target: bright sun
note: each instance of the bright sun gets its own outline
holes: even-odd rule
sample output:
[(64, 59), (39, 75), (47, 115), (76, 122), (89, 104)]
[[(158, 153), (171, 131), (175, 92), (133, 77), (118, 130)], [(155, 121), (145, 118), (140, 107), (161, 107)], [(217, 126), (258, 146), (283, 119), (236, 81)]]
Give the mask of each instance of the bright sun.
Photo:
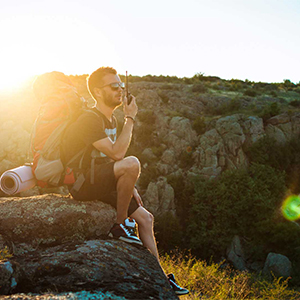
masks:
[[(90, 71), (89, 69), (99, 65), (109, 65), (111, 61), (117, 61), (114, 50), (109, 41), (104, 35), (91, 25), (67, 17), (45, 16), (32, 16), (31, 18), (19, 16), (0, 20), (1, 36), (2, 41), (0, 51), (0, 90), (14, 90), (24, 81), (33, 76), (56, 70), (69, 74), (83, 74)], [(90, 45), (95, 36), (97, 36), (97, 41)]]

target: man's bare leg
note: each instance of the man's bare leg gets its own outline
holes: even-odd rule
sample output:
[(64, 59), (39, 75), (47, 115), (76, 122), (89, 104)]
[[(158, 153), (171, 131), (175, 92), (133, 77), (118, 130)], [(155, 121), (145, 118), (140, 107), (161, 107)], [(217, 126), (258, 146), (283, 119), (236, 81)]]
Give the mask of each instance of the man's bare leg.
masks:
[(139, 207), (134, 211), (130, 217), (131, 217), (137, 221), (138, 227), (139, 236), (144, 246), (150, 250), (150, 251), (157, 259), (159, 262), (159, 256), (156, 242), (153, 229), (153, 224), (154, 220), (153, 215), (149, 212), (143, 207)]
[(114, 173), (117, 180), (117, 217), (116, 221), (118, 224), (122, 224), (128, 216), (128, 209), (132, 196), (134, 187), (140, 173), (140, 165), (139, 160), (135, 157), (131, 156), (121, 160), (115, 162), (114, 167)]

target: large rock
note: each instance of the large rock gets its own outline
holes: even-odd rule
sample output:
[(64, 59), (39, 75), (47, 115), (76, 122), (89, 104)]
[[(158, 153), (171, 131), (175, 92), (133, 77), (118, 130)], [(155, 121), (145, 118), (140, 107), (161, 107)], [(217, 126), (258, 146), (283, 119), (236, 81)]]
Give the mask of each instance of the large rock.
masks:
[(160, 176), (156, 183), (150, 182), (148, 186), (144, 197), (144, 201), (146, 206), (155, 216), (159, 216), (164, 214), (167, 212), (171, 212), (174, 216), (176, 211), (175, 209), (174, 194), (174, 190), (171, 185), (167, 183), (167, 178)]
[[(16, 256), (6, 262), (7, 277), (3, 278), (1, 284), (6, 286), (5, 294), (16, 291), (19, 293), (36, 293), (41, 294), (48, 290), (57, 293), (67, 292), (97, 291), (101, 295), (108, 296), (99, 299), (179, 299), (172, 290), (156, 259), (146, 248), (137, 245), (135, 246), (121, 241), (109, 240), (90, 240), (80, 244), (72, 243), (68, 243), (53, 247), (37, 250), (24, 255)], [(14, 263), (23, 271), (17, 273), (13, 267)], [(88, 295), (88, 292), (84, 292), (83, 295)], [(20, 299), (29, 299), (27, 298), (17, 298)]]
[(5, 239), (10, 241), (17, 245), (24, 243), (30, 244), (34, 247), (41, 245), (52, 245), (57, 244), (71, 240), (80, 240), (82, 241), (87, 239), (98, 238), (102, 235), (106, 235), (114, 222), (116, 214), (115, 209), (110, 206), (99, 201), (86, 201), (84, 202), (76, 201), (71, 197), (51, 194), (25, 198), (0, 198), (0, 233)]
[(236, 269), (242, 271), (247, 270), (245, 262), (244, 252), (243, 251), (240, 239), (238, 236), (234, 236), (234, 237), (230, 246), (227, 250), (227, 258), (232, 264)]
[(291, 276), (292, 269), (292, 265), (290, 261), (286, 256), (279, 254), (273, 253), (269, 253), (266, 260), (263, 271), (263, 273), (271, 277), (273, 275), (272, 274), (277, 277), (282, 277), (286, 278), (290, 276)]

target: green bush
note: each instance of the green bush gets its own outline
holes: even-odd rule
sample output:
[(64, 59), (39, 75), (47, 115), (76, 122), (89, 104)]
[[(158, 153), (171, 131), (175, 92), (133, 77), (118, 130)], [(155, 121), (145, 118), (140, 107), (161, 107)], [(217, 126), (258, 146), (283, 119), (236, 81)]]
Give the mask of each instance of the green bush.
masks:
[(260, 117), (265, 121), (276, 115), (280, 114), (281, 110), (280, 107), (277, 102), (273, 102), (264, 107), (264, 108), (261, 114), (259, 114), (259, 118)]
[(158, 242), (159, 249), (162, 250), (169, 252), (171, 250), (175, 249), (179, 245), (182, 243), (182, 237), (183, 233), (179, 219), (171, 213), (167, 211), (167, 213), (155, 218), (155, 235)]
[(192, 126), (192, 128), (196, 131), (198, 135), (205, 133), (206, 129), (206, 127), (205, 118), (203, 116), (199, 116), (193, 121)]
[(257, 92), (256, 91), (252, 89), (247, 89), (249, 90), (244, 91), (244, 95), (248, 96), (253, 97), (257, 96)]
[[(284, 198), (284, 194), (286, 190), (285, 183), (285, 174), (269, 166), (257, 164), (252, 164), (248, 170), (228, 171), (223, 173), (221, 177), (217, 180), (209, 180), (197, 179), (195, 182), (195, 193), (192, 202), (189, 218), (190, 222), (188, 227), (189, 245), (192, 250), (198, 255), (203, 258), (210, 258), (211, 256), (219, 258), (223, 256), (234, 235), (238, 235), (247, 238), (249, 244), (249, 248), (254, 252), (250, 254), (262, 257), (267, 254), (260, 249), (271, 249), (278, 246), (282, 243), (282, 239), (276, 237), (278, 226), (282, 220), (277, 213)], [(285, 241), (291, 241), (294, 236), (292, 238), (287, 233)], [(300, 236), (298, 232), (297, 236), (300, 244)]]
[(290, 102), (289, 101), (289, 105), (291, 105), (291, 106), (299, 108), (300, 106), (300, 100), (294, 99), (296, 100), (294, 100)]
[(300, 149), (300, 139), (296, 138), (284, 144), (280, 144), (274, 139), (266, 136), (255, 143), (247, 149), (245, 151), (250, 163), (257, 163), (261, 164), (268, 165), (278, 170), (287, 174), (286, 179), (286, 184), (293, 193), (300, 193), (300, 155), (299, 157)]

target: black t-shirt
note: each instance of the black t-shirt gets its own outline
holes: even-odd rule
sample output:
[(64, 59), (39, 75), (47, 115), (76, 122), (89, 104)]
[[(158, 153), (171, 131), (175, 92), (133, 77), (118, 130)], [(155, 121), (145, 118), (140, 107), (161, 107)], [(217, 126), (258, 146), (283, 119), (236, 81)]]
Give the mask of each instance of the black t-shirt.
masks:
[(75, 122), (70, 125), (66, 131), (62, 145), (63, 153), (63, 162), (76, 170), (79, 166), (82, 155), (81, 155), (69, 164), (67, 163), (83, 149), (86, 149), (82, 163), (82, 168), (86, 169), (90, 167), (91, 159), (91, 155), (97, 156), (96, 163), (101, 163), (111, 161), (106, 155), (98, 151), (92, 144), (97, 141), (108, 137), (112, 140), (113, 144), (116, 140), (117, 136), (117, 124), (116, 119), (113, 115), (111, 122), (99, 111), (95, 108), (85, 111), (79, 116)]

